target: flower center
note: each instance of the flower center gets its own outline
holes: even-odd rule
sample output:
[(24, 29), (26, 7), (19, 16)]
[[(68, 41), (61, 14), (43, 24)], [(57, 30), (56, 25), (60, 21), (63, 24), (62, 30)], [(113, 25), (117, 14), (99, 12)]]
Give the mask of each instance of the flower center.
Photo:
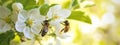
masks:
[(9, 18), (8, 16), (3, 19), (6, 23), (11, 23), (11, 21), (10, 16)]
[(31, 19), (27, 19), (25, 23), (27, 27), (28, 26), (31, 27), (33, 23), (33, 20)]
[(55, 15), (54, 14), (53, 18), (56, 19), (61, 18), (59, 16)]

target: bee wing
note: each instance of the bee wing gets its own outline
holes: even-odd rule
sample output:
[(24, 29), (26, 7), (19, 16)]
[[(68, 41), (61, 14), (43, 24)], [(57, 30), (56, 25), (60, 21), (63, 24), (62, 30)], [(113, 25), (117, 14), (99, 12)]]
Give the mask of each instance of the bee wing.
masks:
[(72, 37), (71, 36), (65, 33), (58, 36), (62, 39), (67, 39), (68, 37)]
[(39, 33), (40, 35), (42, 33), (43, 29), (41, 29)]

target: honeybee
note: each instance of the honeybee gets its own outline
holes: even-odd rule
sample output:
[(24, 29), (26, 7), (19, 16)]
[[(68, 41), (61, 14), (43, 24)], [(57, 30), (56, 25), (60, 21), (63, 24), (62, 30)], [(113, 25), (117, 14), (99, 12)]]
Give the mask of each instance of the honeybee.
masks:
[(44, 20), (42, 26), (43, 24), (43, 26), (39, 34), (41, 34), (42, 37), (46, 35), (48, 31), (49, 27), (49, 20)]
[(69, 24), (68, 20), (65, 20), (63, 23), (64, 27), (65, 26), (60, 32), (64, 31), (64, 33), (68, 32), (70, 27)]

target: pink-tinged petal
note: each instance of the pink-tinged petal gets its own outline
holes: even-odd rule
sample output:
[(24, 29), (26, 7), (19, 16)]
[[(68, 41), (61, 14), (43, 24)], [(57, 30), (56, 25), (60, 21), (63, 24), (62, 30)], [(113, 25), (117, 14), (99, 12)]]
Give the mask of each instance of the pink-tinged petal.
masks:
[(26, 26), (24, 22), (21, 22), (17, 21), (15, 25), (16, 30), (20, 32), (24, 32), (23, 31), (25, 27)]
[(23, 31), (25, 37), (30, 39), (34, 39), (34, 34), (32, 33), (30, 28), (29, 27), (25, 27)]

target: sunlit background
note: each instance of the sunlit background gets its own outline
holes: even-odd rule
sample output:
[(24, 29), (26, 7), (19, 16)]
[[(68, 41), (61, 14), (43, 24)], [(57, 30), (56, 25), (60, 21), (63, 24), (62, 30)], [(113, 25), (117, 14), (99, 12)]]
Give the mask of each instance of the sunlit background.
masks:
[[(69, 39), (69, 37), (67, 41), (67, 39), (63, 40), (61, 40), (62, 44), (65, 45), (120, 45), (120, 27), (119, 29), (120, 21), (120, 15), (119, 17), (120, 13), (120, 1), (118, 0), (85, 0), (83, 3), (79, 3), (79, 5), (82, 5), (81, 8), (75, 9), (78, 10), (79, 10), (87, 12), (86, 14), (89, 14), (90, 18), (91, 18), (92, 24), (85, 23), (80, 21), (74, 20), (70, 20), (70, 25), (71, 27), (70, 26), (71, 30), (68, 32), (70, 33), (72, 37)], [(60, 4), (64, 6), (62, 7), (67, 7), (63, 5), (70, 5), (68, 4), (73, 2), (73, 0), (49, 0), (49, 1), (51, 4), (54, 3)], [(85, 5), (94, 5), (89, 7), (84, 8)], [(78, 0), (76, 1), (80, 1), (82, 0)]]

